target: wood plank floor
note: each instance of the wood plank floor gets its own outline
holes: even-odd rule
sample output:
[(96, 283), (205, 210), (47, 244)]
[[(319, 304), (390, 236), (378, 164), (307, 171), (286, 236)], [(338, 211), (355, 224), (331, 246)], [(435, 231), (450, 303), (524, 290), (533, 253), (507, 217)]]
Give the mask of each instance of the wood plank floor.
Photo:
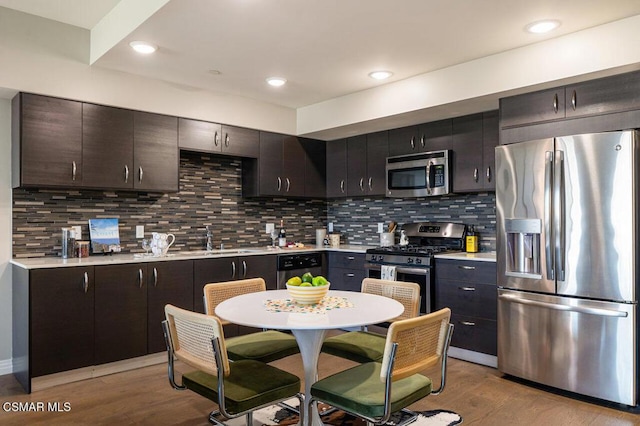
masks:
[[(208, 425), (207, 414), (215, 407), (209, 401), (191, 392), (173, 390), (167, 380), (165, 365), (158, 365), (55, 387), (26, 395), (11, 374), (0, 378), (0, 425), (148, 425)], [(439, 408), (452, 410), (462, 415), (465, 425), (558, 425), (567, 426), (576, 425), (621, 426), (640, 424), (640, 415), (588, 403), (540, 390), (504, 378), (494, 369), (454, 359), (449, 364), (447, 387), (441, 395), (428, 397), (413, 406), (417, 411)], [(6, 403), (12, 402), (49, 402), (69, 403), (71, 409), (66, 412), (6, 412)], [(321, 378), (354, 364), (322, 353), (319, 366), (319, 374)], [(300, 375), (303, 369), (298, 355), (274, 363), (274, 365)]]

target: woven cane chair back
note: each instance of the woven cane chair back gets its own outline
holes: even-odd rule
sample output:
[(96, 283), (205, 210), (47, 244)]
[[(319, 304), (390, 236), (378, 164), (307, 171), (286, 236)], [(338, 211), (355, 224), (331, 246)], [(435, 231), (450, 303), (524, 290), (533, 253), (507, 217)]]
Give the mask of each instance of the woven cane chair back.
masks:
[(224, 377), (229, 375), (229, 362), (227, 356), (222, 325), (219, 319), (215, 317), (189, 311), (170, 305), (165, 305), (165, 313), (168, 324), (172, 348), (176, 358), (197, 369), (214, 375), (218, 375), (212, 341), (213, 338), (218, 338), (220, 346), (220, 357), (224, 371)]
[(390, 321), (395, 321), (415, 317), (419, 315), (420, 299), (420, 285), (413, 283), (398, 281), (391, 281), (372, 278), (365, 278), (362, 283), (361, 292), (379, 295), (391, 298), (401, 303), (404, 307), (404, 312), (399, 316)]
[[(212, 283), (206, 284), (204, 287), (205, 311), (207, 315), (215, 316), (215, 308), (222, 302), (230, 298), (240, 295), (255, 292), (266, 291), (266, 284), (263, 278), (253, 278), (251, 279), (237, 280), (233, 281)], [(230, 323), (224, 320), (219, 320), (224, 326)]]
[(392, 374), (393, 381), (410, 376), (430, 367), (441, 363), (444, 350), (448, 344), (451, 312), (449, 308), (444, 308), (438, 311), (422, 316), (394, 322), (389, 328), (386, 341), (385, 350), (382, 362), (381, 379), (384, 383), (386, 378), (385, 374), (391, 358), (391, 349), (394, 343), (398, 343)]

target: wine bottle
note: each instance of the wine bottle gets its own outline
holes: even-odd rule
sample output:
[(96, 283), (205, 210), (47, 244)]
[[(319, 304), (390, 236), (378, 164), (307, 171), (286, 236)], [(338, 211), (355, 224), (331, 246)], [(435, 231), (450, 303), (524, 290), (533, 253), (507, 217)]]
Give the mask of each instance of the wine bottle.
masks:
[(286, 236), (286, 232), (284, 226), (283, 220), (281, 219), (279, 232), (278, 237), (278, 244), (280, 247), (284, 247), (287, 245)]

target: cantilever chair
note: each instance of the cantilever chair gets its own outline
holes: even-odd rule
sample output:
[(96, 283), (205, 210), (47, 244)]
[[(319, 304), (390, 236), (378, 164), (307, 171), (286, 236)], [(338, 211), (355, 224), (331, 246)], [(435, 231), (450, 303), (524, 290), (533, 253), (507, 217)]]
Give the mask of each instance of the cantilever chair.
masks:
[[(352, 331), (325, 339), (322, 348), (322, 352), (344, 358), (361, 363), (372, 361), (379, 361), (383, 358), (386, 336), (363, 330), (359, 331)], [(420, 288), (418, 284), (399, 281), (390, 281), (371, 278), (365, 278), (362, 283), (361, 292), (381, 295), (395, 299), (404, 305), (404, 312), (398, 317), (391, 320), (391, 322), (418, 316), (420, 303)]]
[[(230, 363), (227, 355), (222, 325), (218, 318), (185, 310), (171, 305), (165, 305), (166, 319), (163, 324), (168, 353), (168, 370), (170, 383), (176, 389), (193, 391), (217, 403), (219, 408), (209, 415), (209, 421), (219, 425), (225, 425), (217, 418), (219, 414), (228, 419), (246, 415), (247, 426), (253, 425), (252, 413), (257, 409), (295, 397), (299, 399), (302, 410), (302, 400), (300, 394), (300, 379), (294, 375), (267, 364), (253, 360), (240, 360)], [(182, 375), (182, 385), (175, 382), (174, 357), (197, 370)]]
[[(250, 359), (268, 363), (300, 352), (294, 336), (275, 330), (266, 330), (245, 335), (228, 338), (226, 344), (228, 356), (233, 361), (245, 359)], [(238, 295), (262, 291), (266, 291), (265, 281), (261, 278), (248, 279), (207, 284), (204, 288), (204, 299), (205, 311), (207, 315), (215, 316), (215, 307), (223, 301)], [(220, 320), (223, 325), (229, 324), (228, 321)]]
[[(405, 411), (417, 415), (404, 408), (431, 394), (437, 395), (444, 390), (446, 379), (447, 353), (453, 329), (450, 319), (450, 308), (446, 308), (423, 316), (396, 321), (390, 325), (386, 339), (384, 355), (381, 362), (364, 363), (322, 379), (313, 384), (310, 391), (311, 395), (306, 410), (314, 403), (320, 401), (364, 419), (369, 422), (379, 425), (387, 422), (392, 414), (399, 411)], [(439, 388), (434, 389), (433, 381), (419, 372), (439, 364), (441, 377)]]

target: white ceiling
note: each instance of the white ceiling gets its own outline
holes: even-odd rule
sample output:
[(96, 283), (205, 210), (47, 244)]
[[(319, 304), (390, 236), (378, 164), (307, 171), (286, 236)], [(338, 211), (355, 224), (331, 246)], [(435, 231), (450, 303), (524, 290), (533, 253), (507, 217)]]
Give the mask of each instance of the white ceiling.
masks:
[[(387, 82), (394, 82), (628, 17), (640, 14), (639, 0), (400, 0), (62, 0), (0, 0), (0, 5), (91, 30), (101, 29), (102, 34), (113, 25), (116, 37), (91, 65), (166, 81), (189, 90), (206, 90), (245, 97), (291, 108), (300, 108), (384, 84), (371, 79), (366, 74), (377, 69), (391, 70), (394, 74)], [(526, 24), (546, 17), (562, 21), (560, 28), (547, 36), (533, 35), (523, 31)], [(159, 50), (151, 56), (139, 56), (127, 44), (134, 40), (146, 40), (159, 46)], [(113, 15), (118, 10), (122, 16), (144, 16), (126, 30), (116, 30)], [(264, 78), (280, 75), (289, 81), (284, 87), (274, 88), (267, 85)], [(128, 8), (140, 7), (154, 2), (147, 15), (128, 13)], [(210, 70), (220, 70), (220, 75), (211, 74)]]

